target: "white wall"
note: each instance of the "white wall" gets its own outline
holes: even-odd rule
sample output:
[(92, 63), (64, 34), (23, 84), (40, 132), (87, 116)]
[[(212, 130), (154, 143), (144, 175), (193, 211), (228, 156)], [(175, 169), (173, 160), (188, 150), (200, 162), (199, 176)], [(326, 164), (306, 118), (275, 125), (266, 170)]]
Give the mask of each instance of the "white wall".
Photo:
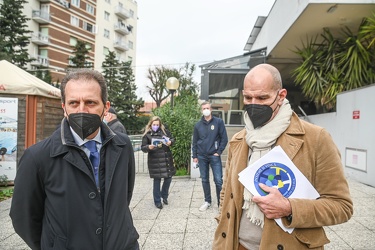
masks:
[[(337, 96), (337, 112), (318, 115), (308, 116), (309, 121), (315, 124), (326, 128), (331, 134), (341, 153), (342, 161), (346, 175), (361, 182), (375, 187), (375, 109), (375, 84), (358, 89), (342, 93)], [(355, 116), (357, 111), (359, 111), (359, 119), (354, 119)]]

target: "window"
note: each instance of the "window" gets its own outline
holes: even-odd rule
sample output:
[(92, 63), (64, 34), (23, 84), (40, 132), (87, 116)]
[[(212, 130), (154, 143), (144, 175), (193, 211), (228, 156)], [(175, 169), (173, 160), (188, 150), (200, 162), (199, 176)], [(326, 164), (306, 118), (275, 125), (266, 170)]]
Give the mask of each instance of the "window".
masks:
[(73, 61), (72, 60), (73, 56), (69, 56), (68, 64), (72, 66), (74, 66), (75, 65)]
[(132, 49), (133, 49), (133, 43), (134, 42), (130, 41), (128, 43), (129, 48)]
[(110, 36), (110, 31), (106, 29), (104, 29), (104, 36), (105, 38), (109, 38)]
[(79, 18), (77, 17), (72, 15), (71, 18), (71, 25), (76, 26), (78, 27), (79, 25)]
[(44, 35), (47, 35), (48, 37), (49, 32), (49, 28), (47, 27), (41, 27), (40, 29), (40, 33)]
[(86, 11), (91, 14), (94, 15), (94, 7), (91, 5), (87, 3), (86, 6)]
[(77, 38), (73, 37), (70, 37), (70, 44), (71, 46), (75, 46), (77, 43)]
[(128, 61), (132, 61), (134, 59), (130, 56), (128, 56)]
[(84, 21), (83, 24), (83, 29), (84, 29), (92, 33), (93, 33), (97, 32), (95, 30), (95, 26), (91, 24)]
[(48, 57), (48, 50), (46, 49), (40, 49), (39, 52), (40, 52), (40, 56), (46, 58)]
[(77, 7), (80, 7), (80, 0), (71, 0), (71, 4)]
[(104, 14), (104, 19), (108, 21), (109, 21), (110, 13), (109, 13), (105, 11)]
[(106, 57), (109, 53), (109, 48), (105, 47), (103, 47), (103, 53)]
[(91, 50), (91, 44), (86, 43), (85, 46), (85, 47), (87, 50)]
[(48, 27), (42, 27), (39, 29), (39, 33), (38, 36), (39, 40), (41, 40), (48, 43), (49, 41), (49, 34), (48, 36), (49, 32), (48, 34), (49, 30)]
[(88, 68), (94, 67), (93, 66), (93, 62), (89, 61), (85, 61), (84, 66)]
[(50, 11), (50, 7), (49, 4), (41, 4), (40, 8), (41, 12), (49, 15)]
[(40, 49), (39, 52), (40, 57), (39, 58), (39, 63), (43, 65), (47, 65), (49, 64), (48, 59), (48, 50), (46, 49)]
[(134, 17), (134, 11), (130, 9), (129, 11), (130, 17)]

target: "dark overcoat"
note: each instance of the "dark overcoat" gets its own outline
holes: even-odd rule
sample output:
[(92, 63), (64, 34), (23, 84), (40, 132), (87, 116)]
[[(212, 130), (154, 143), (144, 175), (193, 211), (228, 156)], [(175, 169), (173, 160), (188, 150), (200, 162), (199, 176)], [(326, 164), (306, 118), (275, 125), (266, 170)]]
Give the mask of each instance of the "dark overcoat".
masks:
[(175, 141), (168, 129), (165, 129), (165, 133), (159, 128), (157, 132), (149, 131), (143, 136), (142, 141), (141, 150), (146, 153), (148, 153), (148, 165), (149, 173), (151, 178), (168, 178), (173, 176), (176, 172), (174, 165), (172, 153), (168, 145), (162, 144), (161, 147), (156, 147), (150, 151), (149, 146), (151, 144), (153, 139), (162, 139), (164, 135), (169, 138), (172, 144), (169, 146), (172, 146)]
[(107, 124), (111, 129), (112, 130), (116, 133), (122, 133), (127, 134), (125, 126), (117, 119), (115, 119), (111, 121)]
[(122, 134), (116, 135), (103, 123), (101, 127), (103, 143), (100, 152), (100, 191), (96, 186), (88, 158), (84, 152), (75, 142), (66, 119), (64, 119), (60, 128), (55, 131), (52, 136), (26, 149), (20, 161), (15, 181), (15, 185), (10, 214), (16, 233), (33, 249), (80, 249), (95, 250), (138, 249), (138, 234), (133, 224), (129, 206), (132, 196), (135, 178), (134, 154), (131, 143), (128, 137)]

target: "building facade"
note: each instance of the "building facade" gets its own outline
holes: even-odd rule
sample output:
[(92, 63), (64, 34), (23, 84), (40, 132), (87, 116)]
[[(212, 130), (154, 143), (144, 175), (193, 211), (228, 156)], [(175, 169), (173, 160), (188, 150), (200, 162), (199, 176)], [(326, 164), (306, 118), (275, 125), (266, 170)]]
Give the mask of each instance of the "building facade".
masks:
[(65, 76), (67, 68), (73, 64), (70, 58), (73, 57), (73, 48), (76, 44), (78, 40), (85, 42), (89, 51), (87, 63), (97, 70), (102, 71), (101, 65), (109, 51), (114, 51), (120, 61), (127, 61), (131, 60), (133, 66), (135, 65), (136, 53), (137, 11), (137, 3), (132, 0), (72, 0), (68, 1), (64, 0), (29, 0), (24, 9), (24, 13), (29, 19), (28, 26), (31, 31), (31, 41), (29, 47), (29, 54), (33, 59), (28, 68), (36, 71), (48, 69), (51, 73), (52, 81), (58, 83)]
[(280, 71), (283, 82), (283, 86), (288, 92), (288, 98), (294, 111), (302, 116), (315, 114), (321, 112), (315, 104), (304, 96), (300, 87), (296, 85), (292, 72), (302, 63), (301, 57), (295, 52), (297, 48), (302, 48), (307, 38), (317, 38), (316, 43), (322, 42), (322, 28), (329, 28), (334, 35), (340, 35), (343, 28), (348, 28), (353, 34), (357, 33), (359, 25), (365, 17), (370, 17), (375, 11), (375, 0), (301, 0), (297, 1), (281, 0), (276, 0), (268, 15), (258, 17), (245, 44), (243, 54), (201, 65), (201, 99), (210, 100), (215, 108), (224, 111), (225, 115), (229, 117), (229, 110), (243, 110), (243, 81), (246, 74), (253, 67), (261, 63), (267, 63), (273, 65)]

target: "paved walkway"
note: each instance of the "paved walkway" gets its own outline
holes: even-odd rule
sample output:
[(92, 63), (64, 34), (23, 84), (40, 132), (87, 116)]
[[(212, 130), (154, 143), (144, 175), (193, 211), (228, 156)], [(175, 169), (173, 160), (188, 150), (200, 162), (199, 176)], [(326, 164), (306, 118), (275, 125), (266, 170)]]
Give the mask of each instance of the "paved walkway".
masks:
[[(188, 178), (174, 177), (170, 188), (169, 205), (160, 210), (156, 208), (153, 203), (152, 192), (152, 181), (147, 174), (138, 173), (136, 177), (136, 184), (131, 207), (134, 223), (140, 235), (139, 241), (141, 248), (146, 250), (155, 249), (169, 249), (173, 250), (186, 249), (211, 249), (213, 234), (216, 227), (216, 222), (214, 218), (218, 211), (216, 206), (204, 212), (197, 211), (199, 207), (202, 203), (203, 199), (203, 193), (200, 178), (192, 179)], [(344, 224), (328, 227), (326, 227), (326, 231), (331, 243), (327, 245), (325, 249), (332, 250), (345, 250), (349, 249), (362, 250), (375, 250), (375, 188), (360, 183), (349, 179), (349, 183), (352, 196), (354, 203), (354, 215), (350, 221)], [(0, 250), (11, 250), (28, 249), (21, 239), (14, 233), (9, 216), (10, 200), (0, 202)], [(214, 187), (212, 182), (212, 191), (214, 191)]]

